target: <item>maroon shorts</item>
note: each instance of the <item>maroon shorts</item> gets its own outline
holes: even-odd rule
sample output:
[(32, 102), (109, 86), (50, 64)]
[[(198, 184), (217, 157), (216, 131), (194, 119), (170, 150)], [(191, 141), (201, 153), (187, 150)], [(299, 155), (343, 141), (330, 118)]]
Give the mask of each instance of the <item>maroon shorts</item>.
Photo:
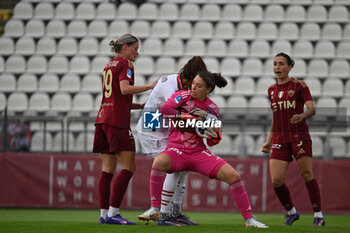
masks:
[(312, 157), (312, 142), (311, 140), (307, 140), (305, 141), (293, 142), (289, 143), (279, 144), (272, 144), (272, 151), (270, 157), (272, 159), (276, 159), (286, 161), (288, 162), (293, 161), (293, 156), (296, 160), (301, 157), (306, 156)]
[(113, 154), (120, 151), (135, 151), (135, 143), (134, 138), (130, 129), (124, 129), (104, 124), (97, 124), (95, 127), (95, 134), (93, 148), (93, 153), (102, 153)]

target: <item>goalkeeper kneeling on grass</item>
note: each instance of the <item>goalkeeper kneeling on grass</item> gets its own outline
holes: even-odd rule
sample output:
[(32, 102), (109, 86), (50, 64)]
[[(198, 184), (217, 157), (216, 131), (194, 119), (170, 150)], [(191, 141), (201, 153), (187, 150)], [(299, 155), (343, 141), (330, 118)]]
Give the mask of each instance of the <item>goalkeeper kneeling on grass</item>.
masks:
[[(175, 93), (163, 104), (160, 110), (164, 117), (168, 117), (172, 119), (173, 123), (170, 130), (168, 147), (161, 154), (156, 157), (153, 163), (150, 179), (150, 192), (151, 196), (157, 199), (161, 199), (161, 192), (165, 174), (180, 171), (196, 171), (210, 178), (215, 178), (229, 184), (233, 198), (245, 221), (246, 227), (263, 228), (269, 228), (266, 225), (256, 220), (253, 216), (248, 196), (241, 182), (240, 174), (230, 165), (226, 161), (209, 151), (204, 143), (204, 137), (207, 141), (207, 145), (212, 146), (218, 144), (221, 139), (221, 134), (219, 129), (214, 127), (197, 127), (197, 129), (185, 128), (195, 119), (203, 121), (208, 120), (210, 115), (219, 118), (219, 108), (207, 95), (213, 91), (215, 86), (222, 87), (227, 86), (227, 81), (220, 74), (204, 71), (199, 73), (194, 79), (190, 90), (183, 90)], [(184, 226), (170, 215), (170, 209), (166, 201), (162, 201), (158, 225), (165, 226)]]

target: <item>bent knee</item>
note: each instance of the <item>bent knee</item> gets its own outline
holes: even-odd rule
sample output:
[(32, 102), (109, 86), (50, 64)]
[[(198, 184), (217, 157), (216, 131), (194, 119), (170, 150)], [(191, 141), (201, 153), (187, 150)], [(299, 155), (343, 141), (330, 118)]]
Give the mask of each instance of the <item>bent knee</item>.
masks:
[(156, 158), (155, 158), (154, 162), (153, 160), (152, 168), (159, 169), (163, 166), (164, 166), (163, 162), (159, 160)]
[(153, 162), (152, 167), (153, 168), (158, 169), (164, 171), (169, 171), (171, 168), (171, 161), (167, 155), (163, 156), (157, 156)]
[(228, 181), (227, 183), (231, 184), (236, 181), (241, 180), (241, 177), (239, 173), (235, 171), (235, 172), (232, 173), (227, 177)]
[(226, 166), (224, 165), (219, 171), (218, 175), (218, 179), (219, 179), (229, 184), (230, 184), (236, 181), (241, 179), (241, 177), (239, 173), (234, 169), (230, 166)]
[(308, 171), (304, 172), (302, 172), (301, 175), (305, 183), (306, 182), (307, 182), (313, 179), (314, 179), (313, 173)]

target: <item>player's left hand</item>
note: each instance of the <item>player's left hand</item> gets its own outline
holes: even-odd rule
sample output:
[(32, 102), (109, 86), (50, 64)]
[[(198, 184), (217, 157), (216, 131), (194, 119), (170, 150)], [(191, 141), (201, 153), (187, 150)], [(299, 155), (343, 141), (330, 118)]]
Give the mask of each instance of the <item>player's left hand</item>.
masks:
[(189, 112), (191, 115), (197, 118), (201, 118), (205, 119), (208, 115), (209, 114), (205, 111), (199, 108), (195, 107), (192, 111)]
[(303, 119), (300, 114), (295, 114), (295, 116), (294, 114), (290, 120), (290, 123), (293, 124), (295, 124), (301, 122)]
[(261, 152), (266, 153), (270, 153), (271, 149), (271, 145), (272, 147), (271, 143), (266, 143), (262, 146), (261, 151)]

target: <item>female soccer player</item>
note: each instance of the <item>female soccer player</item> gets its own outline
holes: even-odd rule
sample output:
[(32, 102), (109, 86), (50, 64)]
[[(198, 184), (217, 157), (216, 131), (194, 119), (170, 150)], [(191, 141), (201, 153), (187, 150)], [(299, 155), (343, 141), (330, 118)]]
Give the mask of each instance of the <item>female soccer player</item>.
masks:
[[(248, 227), (268, 228), (265, 224), (259, 222), (253, 217), (248, 196), (241, 182), (240, 174), (231, 166), (225, 161), (207, 149), (202, 137), (192, 129), (187, 129), (175, 127), (171, 127), (169, 137), (169, 142), (167, 148), (159, 155), (155, 159), (152, 166), (151, 179), (151, 195), (159, 199), (164, 178), (164, 172), (170, 173), (180, 171), (196, 171), (211, 178), (215, 178), (225, 182), (230, 185), (233, 198), (237, 205)], [(162, 106), (160, 110), (164, 117), (169, 117), (173, 120), (187, 119), (204, 117), (209, 113), (219, 117), (219, 108), (207, 95), (213, 91), (215, 86), (222, 87), (227, 86), (227, 81), (219, 74), (213, 73), (206, 71), (201, 71), (194, 79), (192, 84), (191, 91), (185, 90), (177, 92), (170, 97)], [(168, 225), (183, 226), (176, 219), (172, 217), (161, 208), (161, 214), (157, 225)], [(211, 134), (208, 129), (202, 136), (207, 137), (207, 143), (210, 147), (216, 144), (221, 140), (221, 132), (217, 129), (213, 129)]]
[[(172, 94), (179, 90), (186, 90), (190, 89), (193, 79), (199, 71), (207, 70), (206, 66), (203, 60), (200, 56), (194, 56), (183, 66), (178, 74), (165, 75), (161, 77), (149, 96), (144, 107), (144, 111), (156, 111), (169, 99)], [(163, 202), (166, 206), (165, 208), (171, 209), (172, 216), (183, 223), (189, 225), (196, 225), (197, 223), (191, 221), (186, 216), (181, 213), (181, 206), (186, 186), (187, 171), (167, 174), (162, 191), (165, 195), (162, 196)], [(165, 150), (168, 143), (169, 131), (166, 129), (144, 129), (143, 124), (143, 116), (141, 116), (136, 127), (140, 144), (144, 153), (149, 154), (155, 157)], [(137, 217), (141, 220), (147, 221), (152, 220), (156, 221), (159, 216), (159, 211), (161, 200), (151, 196), (151, 208)]]
[[(305, 82), (289, 77), (289, 73), (295, 63), (288, 54), (280, 53), (274, 57), (273, 70), (277, 80), (276, 84), (269, 86), (268, 93), (271, 103), (271, 108), (273, 112), (273, 117), (269, 134), (266, 142), (262, 147), (261, 151), (267, 153), (271, 150), (270, 159), (270, 171), (271, 179), (275, 192), (281, 203), (288, 212), (286, 216), (285, 225), (292, 225), (294, 221), (298, 220), (300, 216), (291, 200), (289, 189), (284, 182), (286, 173), (290, 162), (295, 158), (301, 175), (305, 183), (314, 213), (314, 217), (313, 226), (322, 226), (326, 224), (321, 210), (321, 198), (318, 184), (313, 174), (312, 163), (312, 144), (305, 119), (315, 114), (315, 107), (308, 87)], [(307, 108), (304, 112), (304, 103)]]
[[(130, 34), (125, 34), (110, 42), (111, 50), (116, 53), (116, 57), (109, 61), (102, 72), (103, 94), (101, 105), (95, 123), (95, 134), (93, 148), (93, 152), (97, 153), (101, 153), (103, 167), (100, 176), (98, 184), (99, 204), (101, 211), (100, 223), (131, 225), (136, 224), (123, 218), (119, 213), (119, 208), (126, 190), (129, 182), (135, 170), (135, 142), (130, 127), (130, 109), (135, 109), (142, 108), (141, 104), (132, 103), (133, 94), (143, 92), (153, 88), (156, 83), (156, 81), (150, 85), (140, 86), (134, 86), (134, 70), (132, 62), (134, 62), (138, 54), (139, 43), (137, 38)], [(112, 185), (111, 181), (117, 165), (117, 159), (121, 163), (122, 169)]]

